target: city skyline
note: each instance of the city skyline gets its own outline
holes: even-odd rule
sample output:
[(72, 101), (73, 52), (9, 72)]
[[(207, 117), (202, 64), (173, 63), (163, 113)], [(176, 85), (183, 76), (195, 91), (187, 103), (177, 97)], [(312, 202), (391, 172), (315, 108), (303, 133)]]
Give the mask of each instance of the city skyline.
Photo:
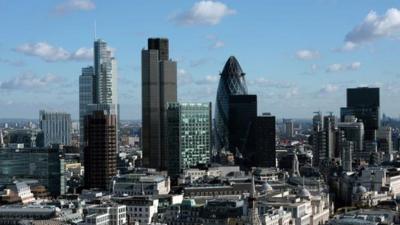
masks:
[[(249, 94), (258, 94), (259, 112), (270, 112), (280, 118), (311, 118), (313, 111), (332, 111), (339, 116), (339, 108), (346, 106), (346, 88), (362, 86), (380, 87), (381, 93), (381, 112), (398, 117), (398, 108), (393, 103), (400, 95), (400, 73), (397, 69), (393, 53), (400, 48), (396, 45), (400, 28), (400, 11), (394, 1), (356, 1), (348, 2), (315, 0), (289, 5), (283, 1), (279, 3), (258, 1), (250, 5), (237, 1), (199, 1), (171, 2), (147, 1), (145, 5), (127, 1), (112, 4), (101, 1), (78, 0), (49, 1), (19, 3), (19, 1), (1, 1), (0, 6), (6, 10), (0, 16), (2, 26), (5, 30), (0, 42), (0, 63), (2, 70), (0, 81), (1, 105), (9, 110), (0, 112), (0, 118), (36, 118), (38, 110), (65, 111), (71, 114), (73, 119), (78, 119), (78, 81), (82, 68), (93, 64), (92, 44), (96, 36), (103, 39), (111, 46), (118, 61), (119, 91), (121, 119), (141, 119), (141, 91), (140, 52), (146, 45), (147, 37), (167, 37), (170, 43), (170, 58), (178, 61), (178, 102), (215, 102), (219, 75), (227, 58), (232, 55), (236, 57), (245, 71)], [(154, 9), (154, 17), (149, 20), (146, 12)], [(122, 12), (110, 17), (108, 11)]]

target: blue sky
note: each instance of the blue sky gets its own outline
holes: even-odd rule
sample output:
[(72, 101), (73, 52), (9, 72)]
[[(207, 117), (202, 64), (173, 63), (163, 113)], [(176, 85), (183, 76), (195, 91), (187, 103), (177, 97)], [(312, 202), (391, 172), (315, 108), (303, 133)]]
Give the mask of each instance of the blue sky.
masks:
[(392, 0), (340, 0), (306, 0), (302, 1), (282, 0), (276, 1), (256, 0), (252, 1), (226, 0), (215, 1), (169, 0), (121, 0), (117, 1), (95, 0), (44, 0), (38, 1), (0, 0), (0, 95), (0, 118), (37, 118), (39, 109), (67, 111), (76, 119), (78, 114), (78, 78), (82, 67), (92, 64), (92, 48), (94, 37), (94, 20), (97, 25), (97, 37), (104, 39), (114, 50), (118, 61), (119, 81), (119, 95), (122, 119), (141, 119), (140, 52), (146, 45), (148, 37), (168, 37), (170, 41), (170, 57), (178, 62), (178, 97), (180, 101), (214, 101), (220, 72), (229, 55), (236, 56), (245, 72), (249, 91), (258, 95), (259, 112), (270, 112), (280, 118), (309, 118), (315, 110), (338, 112), (340, 107), (345, 105), (345, 91), (346, 87), (376, 86), (381, 88), (381, 110), (391, 116), (400, 116), (400, 107), (397, 103), (400, 96), (400, 70), (397, 56), (400, 52), (400, 2)]

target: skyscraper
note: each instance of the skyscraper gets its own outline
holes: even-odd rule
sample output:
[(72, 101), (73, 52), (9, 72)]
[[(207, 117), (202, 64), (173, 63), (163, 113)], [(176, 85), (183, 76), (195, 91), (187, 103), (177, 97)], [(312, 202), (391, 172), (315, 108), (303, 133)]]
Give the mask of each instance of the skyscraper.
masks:
[(229, 97), (233, 95), (247, 95), (247, 86), (244, 78), (245, 74), (236, 58), (232, 55), (227, 61), (220, 76), (216, 99), (215, 114), (215, 127), (214, 131), (215, 135), (215, 146), (218, 151), (224, 148), (227, 150), (229, 147), (229, 122), (230, 124), (229, 115)]
[[(116, 60), (112, 53), (112, 50), (108, 47), (106, 42), (101, 39), (97, 39), (94, 43), (94, 66), (82, 68), (82, 73), (79, 79), (79, 100), (80, 124), (81, 160), (84, 160), (83, 150), (85, 146), (84, 117), (88, 114), (97, 109), (101, 110), (106, 109), (116, 115), (117, 121), (117, 134), (115, 137), (117, 141), (118, 136), (119, 110), (117, 84), (117, 69)], [(94, 106), (94, 104), (98, 104), (100, 106)]]
[(240, 152), (242, 155), (246, 150), (245, 145), (250, 132), (251, 124), (257, 116), (257, 95), (233, 95), (229, 97), (229, 113), (228, 117), (229, 119), (227, 135), (228, 135), (227, 144), (229, 148), (229, 151), (235, 154)]
[(42, 109), (39, 113), (39, 119), (40, 129), (42, 130), (44, 138), (44, 146), (49, 146), (52, 144), (70, 145), (71, 141), (71, 118), (70, 114), (61, 112), (47, 112)]
[(379, 117), (380, 101), (379, 92), (379, 88), (359, 87), (361, 88), (351, 88), (347, 89), (347, 107), (341, 108), (341, 119), (343, 122), (346, 115), (354, 115), (358, 119), (364, 123), (365, 133), (365, 141), (372, 142), (376, 142), (376, 130), (379, 129), (380, 122)]
[(210, 162), (211, 148), (211, 103), (169, 103), (167, 112), (168, 136), (167, 140), (168, 146), (169, 165), (168, 169), (170, 176), (176, 176), (183, 170), (199, 164), (207, 164)]
[(168, 39), (162, 38), (150, 38), (148, 41), (148, 50), (142, 50), (142, 138), (143, 160), (144, 165), (153, 168), (164, 170), (168, 165), (166, 151), (167, 147), (166, 134), (166, 112), (167, 102), (177, 102), (177, 66), (176, 62), (169, 59), (169, 52)]
[(86, 188), (98, 188), (104, 190), (109, 190), (112, 178), (117, 172), (117, 144), (116, 140), (117, 130), (117, 122), (116, 115), (111, 113), (106, 110), (98, 110), (86, 115), (84, 120), (85, 138), (84, 161), (85, 173), (84, 179)]
[(315, 112), (313, 119), (313, 131), (312, 135), (313, 155), (313, 166), (320, 166), (321, 164), (328, 163), (331, 158), (335, 157), (336, 149), (336, 117), (332, 114), (323, 117), (321, 112)]
[(247, 167), (276, 167), (276, 130), (275, 123), (276, 125), (275, 117), (268, 114), (264, 114), (261, 116), (257, 116), (251, 124), (249, 135), (247, 139), (247, 143), (246, 150), (244, 153), (244, 157), (246, 161)]
[(82, 68), (82, 73), (80, 77), (79, 78), (79, 101), (80, 131), (80, 141), (81, 149), (83, 149), (84, 137), (84, 117), (86, 114), (87, 110), (87, 106), (94, 103), (94, 70), (92, 66)]
[(94, 90), (94, 103), (99, 104), (113, 104), (118, 105), (117, 80), (117, 72), (116, 59), (112, 56), (112, 52), (105, 41), (99, 39), (94, 42)]

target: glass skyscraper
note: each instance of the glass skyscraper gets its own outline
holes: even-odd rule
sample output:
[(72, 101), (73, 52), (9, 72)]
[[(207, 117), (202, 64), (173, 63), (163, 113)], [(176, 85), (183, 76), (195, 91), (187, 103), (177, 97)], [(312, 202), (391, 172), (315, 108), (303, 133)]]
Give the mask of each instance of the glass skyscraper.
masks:
[(94, 43), (94, 66), (86, 67), (82, 69), (82, 73), (79, 79), (79, 87), (80, 135), (81, 160), (84, 161), (84, 157), (83, 150), (85, 146), (84, 117), (89, 114), (98, 109), (102, 110), (105, 109), (108, 113), (112, 112), (117, 117), (117, 132), (118, 134), (119, 114), (119, 110), (117, 86), (117, 67), (116, 60), (106, 42), (101, 39), (97, 39)]
[(82, 68), (82, 73), (80, 77), (79, 78), (79, 100), (80, 130), (81, 131), (80, 138), (80, 144), (82, 145), (84, 141), (84, 137), (83, 133), (84, 127), (83, 128), (84, 123), (83, 119), (87, 112), (89, 104), (93, 104), (94, 100), (94, 70), (92, 66)]
[(112, 56), (112, 52), (105, 41), (99, 39), (94, 42), (94, 73), (95, 77), (94, 82), (94, 99), (96, 104), (118, 104), (117, 81), (117, 72), (116, 59)]
[(358, 88), (347, 88), (347, 107), (341, 108), (341, 120), (344, 121), (345, 116), (353, 115), (364, 123), (365, 135), (365, 141), (376, 142), (376, 133), (380, 126), (380, 118), (379, 120), (380, 112), (380, 99), (379, 88), (360, 87)]
[(201, 164), (207, 164), (210, 162), (211, 146), (211, 103), (169, 103), (167, 110), (167, 122), (168, 130), (167, 134), (168, 152), (168, 160), (169, 164), (168, 169), (170, 176), (177, 176), (182, 170)]
[(232, 55), (227, 61), (220, 76), (219, 84), (217, 92), (215, 111), (215, 148), (219, 151), (223, 148), (228, 151), (229, 139), (229, 97), (233, 95), (247, 95), (247, 86), (244, 78), (245, 74), (236, 58)]

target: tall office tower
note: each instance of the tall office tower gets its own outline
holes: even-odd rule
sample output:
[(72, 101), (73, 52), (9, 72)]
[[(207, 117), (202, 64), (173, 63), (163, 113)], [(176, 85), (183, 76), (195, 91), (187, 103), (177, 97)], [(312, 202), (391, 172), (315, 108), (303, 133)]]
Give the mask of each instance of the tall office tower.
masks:
[(252, 123), (246, 145), (246, 151), (244, 152), (244, 156), (246, 163), (248, 167), (276, 167), (276, 136), (275, 117), (268, 114), (264, 114), (261, 116), (257, 116)]
[(363, 151), (364, 131), (364, 125), (362, 122), (358, 122), (356, 117), (351, 115), (345, 117), (344, 122), (339, 122), (338, 125), (338, 129), (344, 132), (344, 137), (347, 141), (351, 141), (354, 146), (353, 145), (354, 152), (359, 153)]
[(79, 120), (80, 128), (80, 140), (81, 152), (83, 152), (84, 134), (84, 117), (86, 114), (88, 105), (94, 103), (94, 70), (92, 66), (82, 68), (82, 73), (80, 77), (79, 78), (79, 110), (80, 122)]
[(71, 118), (70, 114), (65, 113), (61, 112), (47, 112), (42, 109), (39, 113), (39, 119), (40, 129), (42, 130), (44, 137), (44, 146), (49, 146), (52, 144), (70, 145), (71, 141)]
[(292, 138), (294, 135), (294, 124), (292, 119), (283, 119), (284, 132), (284, 136), (290, 138)]
[(336, 137), (335, 133), (336, 129), (336, 118), (331, 112), (330, 115), (326, 116), (324, 116), (324, 126), (326, 142), (326, 145), (325, 150), (326, 148), (325, 155), (325, 159), (327, 159), (327, 160), (335, 157), (336, 141), (335, 137)]
[(320, 153), (324, 147), (325, 145), (325, 140), (323, 137), (325, 136), (324, 131), (323, 121), (323, 117), (321, 112), (315, 112), (315, 114), (313, 117), (313, 129), (312, 136), (313, 156), (313, 166), (319, 166), (320, 160)]
[(376, 142), (376, 130), (379, 129), (380, 122), (379, 119), (380, 101), (379, 92), (379, 88), (374, 88), (363, 87), (359, 88), (351, 88), (347, 89), (347, 107), (341, 108), (341, 119), (343, 122), (346, 115), (353, 115), (364, 123), (365, 133), (365, 141), (372, 142)]
[(230, 122), (229, 117), (229, 96), (236, 95), (247, 95), (247, 86), (244, 78), (245, 74), (236, 58), (232, 55), (227, 61), (220, 76), (216, 99), (215, 114), (215, 126), (214, 130), (215, 138), (215, 146), (218, 152), (223, 149), (227, 150), (229, 147), (229, 126)]
[(168, 159), (169, 163), (168, 170), (170, 176), (177, 176), (182, 170), (201, 164), (206, 164), (210, 163), (211, 149), (211, 103), (168, 103), (167, 118), (168, 135), (167, 139), (168, 147)]
[(344, 171), (351, 172), (352, 170), (352, 156), (354, 144), (350, 141), (345, 141), (343, 144), (342, 148), (341, 155), (342, 166)]
[(312, 138), (313, 152), (313, 165), (318, 166), (322, 163), (330, 161), (328, 159), (335, 157), (336, 143), (336, 132), (335, 128), (336, 120), (335, 116), (331, 114), (327, 116), (322, 116), (321, 112), (316, 112), (313, 118), (313, 134)]
[(85, 134), (84, 166), (85, 170), (84, 179), (86, 188), (98, 188), (104, 190), (109, 190), (110, 188), (112, 177), (116, 175), (117, 171), (117, 144), (116, 140), (117, 130), (117, 122), (116, 115), (108, 112), (105, 110), (99, 110), (86, 115), (84, 120)]
[(233, 154), (239, 153), (244, 154), (245, 150), (245, 145), (250, 132), (251, 124), (257, 116), (257, 95), (233, 95), (228, 97), (228, 107), (229, 105), (228, 114), (229, 121), (228, 126), (228, 136), (227, 143), (229, 147), (230, 152), (235, 153)]
[(148, 41), (148, 49), (158, 50), (159, 54), (159, 60), (162, 61), (168, 61), (169, 59), (169, 40), (165, 38), (149, 38)]
[(379, 151), (384, 152), (384, 153), (389, 155), (392, 154), (393, 149), (392, 134), (392, 128), (387, 126), (383, 127), (380, 127), (377, 132), (377, 136), (378, 148)]
[(94, 103), (99, 104), (113, 104), (118, 105), (117, 80), (117, 70), (116, 59), (112, 56), (112, 52), (105, 41), (99, 39), (94, 42)]
[(65, 164), (61, 146), (53, 145), (54, 146), (43, 148), (18, 148), (6, 147), (0, 151), (0, 184), (1, 186), (11, 182), (16, 179), (34, 179), (39, 181), (50, 193), (52, 197), (57, 197), (65, 193), (65, 181), (64, 177), (65, 173)]
[(148, 41), (148, 50), (142, 50), (142, 137), (143, 163), (145, 166), (162, 170), (167, 169), (168, 163), (167, 159), (166, 122), (166, 112), (167, 102), (177, 102), (177, 62), (168, 59), (168, 39), (162, 38), (150, 38)]
[[(115, 136), (117, 145), (118, 145), (119, 104), (118, 103), (117, 80), (117, 67), (116, 60), (112, 54), (112, 50), (108, 47), (106, 42), (98, 38), (94, 43), (94, 67), (90, 66), (82, 69), (82, 74), (79, 79), (79, 90), (80, 124), (80, 137), (81, 157), (81, 161), (84, 161), (84, 157), (83, 150), (85, 147), (86, 142), (84, 125), (85, 125), (84, 118), (93, 111), (97, 109), (102, 110), (112, 108), (114, 109), (111, 110), (116, 117), (117, 121), (117, 135)], [(100, 106), (93, 106), (96, 104)]]

